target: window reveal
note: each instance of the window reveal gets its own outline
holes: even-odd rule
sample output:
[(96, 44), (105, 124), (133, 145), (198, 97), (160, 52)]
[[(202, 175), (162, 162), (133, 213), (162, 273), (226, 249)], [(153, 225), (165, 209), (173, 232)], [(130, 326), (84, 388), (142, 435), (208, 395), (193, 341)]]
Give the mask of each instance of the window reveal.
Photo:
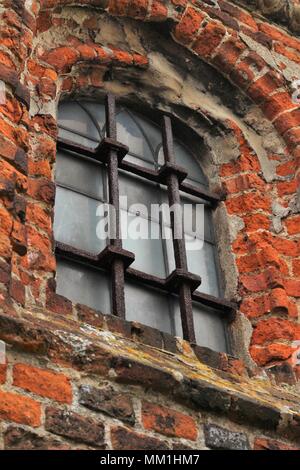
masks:
[[(235, 306), (221, 298), (216, 269), (214, 243), (210, 218), (211, 207), (219, 203), (220, 197), (208, 190), (201, 168), (185, 148), (173, 138), (171, 119), (164, 115), (162, 133), (151, 123), (124, 109), (116, 113), (114, 97), (108, 94), (105, 107), (91, 102), (88, 106), (78, 103), (72, 113), (72, 103), (67, 105), (60, 121), (60, 131), (56, 172), (57, 191), (55, 213), (56, 254), (58, 259), (57, 291), (70, 299), (130, 320), (135, 320), (174, 334), (181, 335), (186, 339), (222, 351), (227, 349), (224, 328), (224, 318), (230, 318)], [(160, 240), (123, 240), (119, 235), (122, 229), (123, 220), (138, 216), (125, 210), (120, 203), (120, 195), (129, 197), (129, 204), (143, 202), (147, 204), (166, 201), (170, 204), (197, 201), (206, 201), (204, 247), (201, 251), (187, 251), (185, 242), (192, 238), (187, 232), (184, 239)], [(105, 202), (112, 204), (116, 211), (117, 236), (110, 240), (99, 240), (96, 235), (96, 212), (98, 207)], [(167, 230), (174, 231), (174, 219), (169, 225), (163, 220), (150, 220), (150, 224), (158, 226), (159, 231)], [(80, 114), (74, 127), (74, 111)]]

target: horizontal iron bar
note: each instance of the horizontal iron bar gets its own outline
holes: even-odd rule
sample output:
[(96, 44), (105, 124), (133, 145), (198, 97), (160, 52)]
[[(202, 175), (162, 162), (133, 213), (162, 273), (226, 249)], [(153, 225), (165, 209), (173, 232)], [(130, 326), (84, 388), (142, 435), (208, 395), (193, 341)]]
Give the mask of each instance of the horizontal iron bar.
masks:
[[(237, 310), (237, 305), (224, 299), (216, 297), (196, 291), (192, 295), (192, 299), (195, 301), (219, 310), (223, 313), (227, 314), (231, 314)], [(130, 267), (126, 271), (125, 276), (133, 280), (138, 281), (152, 287), (160, 289), (166, 292), (170, 293), (170, 289), (165, 279), (160, 278), (140, 271)]]
[[(119, 168), (123, 170), (159, 184), (166, 186), (163, 176), (158, 171), (145, 168), (139, 165), (128, 162), (124, 161), (119, 163)], [(84, 157), (88, 157), (93, 159), (96, 161), (105, 163), (106, 155), (101, 156), (96, 149), (89, 148), (72, 142), (58, 137), (58, 149), (74, 152)], [(179, 186), (180, 191), (203, 199), (213, 204), (218, 204), (223, 198), (223, 197), (213, 192), (209, 191), (204, 188), (198, 188), (191, 184), (182, 181)]]
[[(89, 267), (97, 269), (108, 269), (105, 263), (99, 263), (99, 255), (93, 254), (56, 241), (55, 253), (62, 258), (72, 261), (84, 264)], [(237, 309), (237, 305), (224, 299), (213, 296), (196, 291), (192, 295), (192, 299), (195, 301), (215, 309), (226, 315), (226, 317), (234, 315)], [(125, 277), (131, 280), (140, 282), (150, 287), (157, 288), (162, 290), (167, 293), (170, 293), (170, 288), (167, 283), (167, 279), (162, 278), (148, 274), (130, 267), (128, 267), (125, 272)]]

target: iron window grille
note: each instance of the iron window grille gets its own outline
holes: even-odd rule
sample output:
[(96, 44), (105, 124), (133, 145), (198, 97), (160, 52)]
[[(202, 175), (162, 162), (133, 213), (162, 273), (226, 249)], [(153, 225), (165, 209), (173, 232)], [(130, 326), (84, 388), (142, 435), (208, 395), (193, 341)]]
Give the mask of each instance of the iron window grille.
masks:
[[(188, 267), (185, 240), (181, 238), (172, 237), (175, 260), (175, 269), (165, 279), (135, 269), (131, 266), (135, 259), (135, 254), (123, 248), (120, 226), (119, 177), (119, 170), (145, 179), (163, 186), (167, 191), (169, 206), (180, 203), (182, 194), (190, 195), (208, 202), (214, 207), (221, 203), (221, 196), (203, 187), (199, 187), (186, 181), (187, 171), (175, 163), (174, 144), (171, 119), (168, 115), (163, 115), (162, 130), (164, 163), (160, 168), (152, 169), (124, 160), (130, 148), (117, 141), (116, 106), (115, 97), (108, 93), (105, 102), (106, 136), (97, 147), (93, 148), (59, 137), (57, 142), (58, 150), (70, 153), (84, 159), (100, 162), (106, 167), (108, 182), (108, 203), (114, 207), (116, 216), (115, 236), (99, 254), (94, 254), (56, 240), (55, 251), (57, 257), (86, 265), (92, 268), (100, 268), (109, 273), (111, 286), (112, 314), (120, 318), (126, 319), (126, 311), (124, 289), (126, 280), (141, 283), (150, 287), (156, 288), (168, 294), (176, 294), (179, 299), (183, 338), (192, 343), (196, 342), (193, 314), (193, 302), (215, 309), (228, 321), (232, 319), (236, 310), (235, 304), (222, 298), (204, 293), (197, 290), (201, 282), (201, 277), (188, 271)], [(174, 217), (171, 217), (171, 227), (173, 235), (176, 228)]]

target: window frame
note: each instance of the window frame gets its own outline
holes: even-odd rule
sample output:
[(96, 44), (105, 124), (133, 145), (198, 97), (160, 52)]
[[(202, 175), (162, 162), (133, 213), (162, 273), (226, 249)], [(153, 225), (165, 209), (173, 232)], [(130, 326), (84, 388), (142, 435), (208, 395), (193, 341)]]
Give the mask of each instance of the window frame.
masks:
[[(195, 197), (209, 202), (213, 209), (225, 198), (207, 189), (185, 181), (187, 172), (175, 163), (174, 150), (174, 142), (171, 118), (164, 114), (162, 127), (164, 164), (160, 169), (151, 169), (123, 160), (130, 149), (117, 141), (116, 108), (115, 96), (108, 94), (105, 99), (106, 136), (97, 147), (92, 148), (58, 137), (57, 144), (58, 150), (74, 153), (79, 158), (98, 162), (106, 167), (108, 186), (108, 202), (113, 205), (117, 215), (116, 230), (117, 237), (109, 241), (105, 249), (98, 255), (55, 241), (55, 256), (85, 265), (89, 267), (107, 271), (110, 275), (111, 281), (111, 291), (112, 315), (125, 319), (126, 315), (125, 296), (125, 280), (157, 289), (165, 293), (178, 295), (180, 302), (181, 320), (184, 339), (196, 344), (192, 304), (195, 302), (214, 309), (226, 320), (232, 321), (236, 312), (236, 305), (223, 298), (214, 296), (197, 291), (201, 281), (200, 277), (188, 271), (185, 241), (172, 239), (175, 257), (175, 270), (165, 279), (139, 271), (131, 267), (135, 258), (133, 253), (123, 249), (119, 228), (120, 223), (119, 187), (118, 174), (119, 170), (138, 176), (165, 187), (170, 204), (181, 200), (182, 194)], [(172, 221), (172, 230), (174, 230), (174, 221)]]

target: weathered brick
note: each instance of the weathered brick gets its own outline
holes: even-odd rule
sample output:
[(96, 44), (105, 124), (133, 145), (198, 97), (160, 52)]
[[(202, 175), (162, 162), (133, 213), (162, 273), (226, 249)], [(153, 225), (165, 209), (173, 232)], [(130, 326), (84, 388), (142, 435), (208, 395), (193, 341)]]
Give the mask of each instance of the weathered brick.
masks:
[(85, 323), (87, 323), (99, 328), (103, 328), (104, 326), (104, 315), (100, 312), (92, 309), (84, 305), (78, 304), (77, 303), (76, 307), (79, 320)]
[(206, 58), (210, 58), (214, 51), (218, 47), (226, 33), (226, 29), (219, 23), (211, 21), (202, 29), (193, 46), (193, 50), (201, 57)]
[(47, 203), (52, 204), (54, 203), (55, 191), (55, 187), (53, 183), (47, 179), (43, 178), (38, 178), (40, 179), (29, 179), (29, 181), (28, 194), (33, 198)]
[(111, 436), (112, 446), (114, 450), (149, 450), (153, 451), (158, 450), (168, 450), (168, 446), (165, 442), (147, 435), (135, 432), (127, 428), (115, 426), (111, 428)]
[(65, 375), (49, 370), (45, 370), (25, 364), (16, 364), (13, 369), (13, 383), (14, 385), (42, 396), (50, 398), (62, 403), (72, 403), (72, 390), (70, 380)]
[(288, 295), (299, 298), (300, 296), (300, 280), (298, 279), (290, 279), (285, 281), (285, 288)]
[(100, 448), (105, 448), (104, 437), (104, 426), (102, 422), (87, 418), (76, 413), (66, 410), (62, 410), (51, 407), (46, 409), (46, 417), (45, 426), (46, 430), (59, 435), (64, 436), (75, 441), (82, 442), (96, 446)]
[(276, 340), (291, 340), (298, 339), (299, 334), (300, 330), (299, 326), (285, 319), (277, 318), (269, 318), (271, 319), (263, 320), (259, 321), (256, 325), (252, 337), (252, 344), (261, 345), (268, 341), (269, 342)]
[(287, 219), (285, 223), (287, 230), (290, 235), (299, 235), (300, 233), (300, 215), (298, 215)]
[(250, 448), (249, 441), (247, 435), (243, 433), (239, 432), (234, 432), (228, 429), (212, 424), (205, 424), (204, 429), (205, 442), (206, 446), (213, 449), (230, 450), (249, 450)]
[(267, 368), (267, 373), (274, 379), (277, 384), (284, 384), (295, 385), (296, 383), (296, 377), (294, 373), (292, 365), (286, 362), (284, 362), (280, 364), (271, 365), (271, 366)]
[(268, 98), (265, 102), (263, 106), (263, 110), (267, 118), (272, 121), (282, 113), (288, 110), (293, 109), (297, 107), (292, 100), (290, 95), (286, 92), (280, 92)]
[(79, 57), (79, 53), (73, 48), (69, 47), (59, 47), (53, 50), (46, 53), (41, 57), (43, 61), (49, 64), (54, 67), (57, 72), (65, 72), (70, 71), (71, 67), (75, 64)]
[(229, 415), (236, 423), (245, 423), (261, 428), (269, 430), (276, 430), (281, 418), (280, 410), (274, 407), (263, 405), (259, 403), (254, 400), (247, 398), (243, 398), (233, 397)]
[(230, 37), (227, 41), (222, 44), (217, 53), (213, 59), (213, 64), (217, 66), (221, 70), (225, 73), (229, 75), (233, 70), (237, 61), (242, 54), (246, 50), (246, 46), (240, 41), (235, 38)]
[(154, 328), (149, 327), (141, 324), (137, 322), (132, 322), (131, 325), (131, 331), (133, 338), (145, 344), (147, 344), (151, 346), (156, 347), (161, 349), (162, 347), (163, 340), (162, 335), (160, 331)]
[(300, 277), (300, 259), (293, 260), (293, 271), (294, 275)]
[(240, 196), (234, 197), (226, 201), (226, 205), (227, 209), (230, 214), (241, 214), (256, 210), (261, 209), (265, 211), (269, 211), (271, 203), (268, 195), (263, 194), (255, 192), (257, 193), (252, 193), (244, 194)]
[(299, 448), (283, 442), (268, 438), (262, 437), (256, 437), (254, 443), (254, 450), (262, 450), (275, 451), (284, 450), (282, 451), (291, 450), (300, 450)]
[(254, 361), (260, 366), (264, 366), (268, 364), (276, 361), (280, 361), (289, 359), (292, 355), (294, 351), (292, 347), (284, 344), (278, 343), (273, 343), (263, 347), (261, 346), (254, 346), (250, 347), (250, 353)]
[(47, 436), (42, 436), (35, 433), (29, 430), (25, 429), (19, 427), (9, 426), (6, 430), (4, 434), (4, 448), (7, 450), (69, 450), (70, 446), (67, 444)]
[(25, 288), (22, 282), (13, 278), (12, 278), (10, 282), (10, 284), (9, 291), (12, 298), (17, 302), (24, 306), (25, 302)]
[(161, 1), (153, 0), (148, 18), (152, 21), (164, 21), (166, 20), (168, 16), (168, 12), (167, 7), (160, 2)]
[(63, 315), (70, 315), (72, 312), (72, 302), (68, 299), (63, 296), (59, 295), (54, 292), (53, 292), (48, 289), (47, 294), (46, 307), (50, 310), (56, 313)]
[(88, 385), (82, 385), (79, 390), (79, 403), (92, 410), (102, 412), (110, 416), (132, 424), (135, 422), (135, 417), (132, 400), (128, 394), (122, 393), (115, 390), (109, 385), (99, 388)]
[(128, 16), (141, 19), (144, 19), (147, 13), (148, 9), (148, 0), (130, 0), (129, 3), (127, 12)]
[(180, 21), (177, 25), (174, 33), (176, 38), (183, 44), (189, 44), (194, 40), (202, 22), (206, 17), (205, 13), (195, 9), (196, 8), (189, 7), (185, 12)]
[(255, 102), (259, 103), (267, 99), (268, 96), (273, 93), (278, 89), (283, 86), (284, 82), (279, 74), (273, 71), (269, 71), (257, 80), (249, 87), (248, 92), (250, 96)]
[(142, 420), (144, 428), (149, 430), (153, 430), (165, 435), (170, 436), (185, 438), (193, 441), (197, 439), (197, 425), (194, 419), (188, 415), (176, 411), (169, 408), (148, 402), (142, 402)]
[(241, 175), (235, 178), (232, 178), (224, 182), (225, 187), (228, 193), (236, 193), (249, 189), (261, 189), (265, 188), (266, 185), (264, 181), (258, 175), (254, 174), (249, 174), (251, 175)]
[(41, 408), (40, 403), (28, 397), (20, 395), (15, 393), (0, 391), (0, 419), (4, 420), (13, 421), (17, 423), (29, 425), (33, 427), (36, 427), (40, 426), (41, 414)]
[(0, 363), (0, 384), (1, 384), (5, 383), (6, 379), (7, 367), (7, 363), (4, 364)]

